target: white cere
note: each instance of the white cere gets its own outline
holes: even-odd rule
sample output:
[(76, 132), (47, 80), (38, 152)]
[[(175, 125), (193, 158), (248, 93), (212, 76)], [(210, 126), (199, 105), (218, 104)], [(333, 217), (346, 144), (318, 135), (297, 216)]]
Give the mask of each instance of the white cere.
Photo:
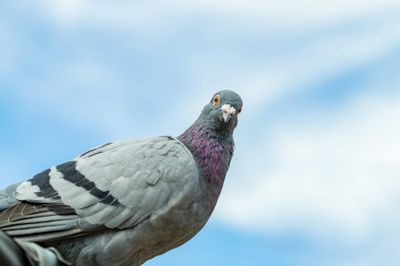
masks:
[(232, 115), (234, 115), (236, 113), (236, 109), (232, 106), (228, 104), (224, 104), (221, 108), (222, 112), (225, 113)]

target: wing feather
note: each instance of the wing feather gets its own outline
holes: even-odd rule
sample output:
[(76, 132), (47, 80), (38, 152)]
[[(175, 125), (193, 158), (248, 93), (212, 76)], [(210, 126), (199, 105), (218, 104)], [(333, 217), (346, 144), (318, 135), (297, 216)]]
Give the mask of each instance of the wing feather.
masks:
[(40, 241), (44, 241), (90, 233), (94, 230), (102, 230), (106, 228), (128, 228), (136, 225), (164, 208), (168, 208), (168, 202), (179, 197), (183, 193), (188, 193), (187, 186), (192, 186), (198, 182), (197, 166), (189, 150), (177, 139), (170, 137), (156, 137), (110, 143), (89, 151), (71, 161), (49, 169), (41, 173), (30, 180), (21, 184), (16, 190), (16, 198), (22, 202), (0, 213), (0, 229), (4, 230), (17, 238)]

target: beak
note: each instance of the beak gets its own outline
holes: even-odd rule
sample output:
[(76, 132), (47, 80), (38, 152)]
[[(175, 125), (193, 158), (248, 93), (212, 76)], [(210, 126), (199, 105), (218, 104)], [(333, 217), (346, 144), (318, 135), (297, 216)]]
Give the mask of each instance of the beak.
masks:
[(233, 115), (236, 113), (236, 109), (232, 106), (228, 104), (224, 104), (221, 108), (221, 110), (223, 114), (223, 119), (225, 123), (228, 123)]
[(225, 123), (228, 123), (230, 121), (231, 117), (232, 116), (228, 113), (223, 113), (223, 118)]

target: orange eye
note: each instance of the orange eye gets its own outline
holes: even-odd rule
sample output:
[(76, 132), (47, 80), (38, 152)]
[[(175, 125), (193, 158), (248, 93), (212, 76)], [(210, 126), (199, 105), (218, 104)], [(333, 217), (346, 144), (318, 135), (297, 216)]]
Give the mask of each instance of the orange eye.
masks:
[(220, 96), (219, 95), (215, 95), (214, 99), (213, 100), (213, 104), (215, 107), (219, 105), (220, 101)]

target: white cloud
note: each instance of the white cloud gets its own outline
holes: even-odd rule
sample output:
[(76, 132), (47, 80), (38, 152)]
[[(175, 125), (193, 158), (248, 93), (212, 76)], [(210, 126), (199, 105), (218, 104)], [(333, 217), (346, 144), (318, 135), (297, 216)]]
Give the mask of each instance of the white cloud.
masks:
[(63, 0), (55, 2), (46, 0), (42, 0), (30, 5), (32, 8), (45, 17), (49, 18), (59, 26), (66, 29), (77, 26), (88, 25), (94, 28), (100, 28), (118, 30), (125, 30), (146, 25), (148, 28), (153, 23), (165, 19), (165, 17), (171, 11), (166, 4), (160, 3), (156, 6), (150, 1), (141, 2), (135, 1), (104, 1), (82, 0)]
[(89, 1), (81, 0), (63, 0), (55, 2), (53, 1), (49, 1), (43, 0), (45, 1), (36, 1), (35, 5), (39, 5), (41, 8), (46, 7), (49, 14), (61, 22), (66, 23), (71, 22), (79, 18), (89, 12), (89, 4), (88, 6)]
[(289, 231), (294, 229), (307, 232), (312, 237), (327, 237), (334, 239), (354, 241), (359, 244), (378, 232), (383, 224), (387, 226), (393, 221), (392, 213), (396, 212), (399, 203), (400, 185), (400, 142), (398, 138), (400, 124), (395, 118), (400, 116), (400, 96), (390, 98), (365, 98), (355, 101), (349, 106), (333, 114), (323, 113), (310, 117), (307, 123), (293, 120), (291, 124), (273, 124), (274, 132), (266, 135), (267, 141), (259, 144), (257, 148), (261, 153), (249, 161), (252, 151), (248, 150), (242, 155), (237, 155), (236, 164), (240, 164), (240, 185), (228, 184), (218, 208), (218, 217), (225, 222), (252, 230), (258, 230), (268, 233)]
[[(202, 51), (194, 49), (185, 52), (187, 77), (193, 90), (203, 99), (208, 99), (216, 86), (220, 89), (228, 88), (238, 90), (245, 100), (245, 110), (252, 110), (252, 115), (257, 115), (257, 110), (276, 102), (295, 91), (307, 89), (311, 84), (350, 70), (375, 59), (395, 49), (400, 42), (398, 17), (389, 17), (371, 25), (358, 27), (345, 33), (339, 31), (321, 35), (321, 30), (303, 46), (297, 44), (315, 26), (309, 25), (302, 29), (297, 28), (299, 24), (290, 20), (277, 22), (276, 27), (288, 23), (296, 27), (296, 37), (287, 39), (292, 33), (294, 29), (282, 31), (283, 39), (277, 42), (276, 47), (291, 41), (295, 45), (285, 52), (269, 55), (267, 61), (261, 64), (241, 59), (250, 51), (242, 50), (236, 51), (228, 48), (223, 53), (218, 49), (206, 49)], [(282, 18), (292, 17), (291, 10), (295, 10), (293, 16), (308, 21), (310, 13), (323, 14), (327, 12), (336, 19), (334, 23), (342, 26), (343, 18), (342, 13), (349, 13), (350, 17), (362, 13), (369, 18), (374, 18), (380, 9), (390, 9), (397, 5), (397, 1), (388, 0), (379, 2), (371, 0), (362, 3), (358, 0), (333, 2), (304, 0), (295, 3), (287, 0), (280, 3), (252, 1), (235, 1), (231, 2), (221, 1), (190, 2), (176, 1), (165, 3), (154, 1), (139, 4), (131, 2), (88, 1), (80, 0), (54, 2), (42, 0), (36, 7), (42, 14), (63, 26), (77, 26), (83, 23), (95, 28), (105, 26), (103, 30), (112, 29), (120, 31), (122, 35), (131, 33), (132, 27), (148, 32), (154, 25), (154, 20), (159, 22), (165, 20), (162, 24), (188, 17), (198, 8), (202, 10), (220, 10), (218, 14), (235, 17), (257, 13), (263, 14), (267, 22), (270, 16)], [(87, 83), (87, 89), (103, 91), (94, 84), (106, 84), (113, 88), (113, 94), (127, 94), (126, 89), (120, 89), (118, 83), (128, 82), (98, 55), (99, 60), (87, 59), (83, 53), (74, 59), (61, 61), (59, 65), (54, 66), (54, 73), (50, 72), (42, 90), (46, 90), (57, 99), (68, 101), (70, 92), (63, 96), (58, 88), (62, 79), (76, 80), (78, 84)], [(117, 106), (108, 101), (108, 110), (114, 114), (99, 116), (100, 120), (95, 122), (104, 130), (112, 130), (115, 135), (131, 128), (115, 125), (110, 127), (110, 121), (117, 121), (112, 117), (121, 117), (117, 124), (125, 125), (134, 124), (123, 111), (124, 107), (119, 105), (120, 100), (115, 100)], [(149, 43), (161, 43), (170, 38), (163, 30), (158, 30), (148, 38)], [(179, 114), (184, 106), (177, 104), (171, 108), (171, 115)], [(232, 60), (227, 60), (235, 53), (241, 54), (238, 60), (227, 66)], [(109, 99), (109, 95), (99, 93), (98, 97), (104, 104)], [(76, 111), (86, 104), (76, 99), (72, 99), (77, 106)], [(230, 10), (236, 10), (237, 14), (221, 12), (224, 7)], [(64, 108), (58, 112), (68, 112), (65, 117), (73, 117), (67, 114), (75, 111)], [(181, 25), (173, 25), (166, 32), (180, 29)], [(48, 103), (40, 106), (53, 110), (54, 106)], [(133, 33), (134, 43), (140, 42)], [(185, 106), (199, 106), (185, 102)], [(190, 97), (197, 102), (200, 97)], [(173, 18), (178, 13), (178, 18)]]
[[(224, 57), (231, 57), (234, 52), (229, 50), (224, 54), (217, 50), (212, 52), (195, 54), (189, 59), (193, 64), (189, 66), (192, 70), (194, 83), (199, 87), (208, 87), (212, 84), (221, 84), (229, 88), (238, 88), (245, 101), (246, 109), (251, 109), (255, 111), (260, 108), (264, 108), (271, 104), (276, 102), (296, 91), (309, 89), (314, 84), (342, 74), (374, 61), (397, 49), (400, 43), (400, 37), (398, 33), (400, 29), (400, 21), (397, 17), (381, 21), (371, 25), (358, 27), (345, 31), (330, 31), (307, 40), (307, 45), (300, 45), (303, 35), (298, 34), (302, 37), (289, 40), (293, 45), (287, 51), (275, 54), (269, 54), (267, 61), (260, 63), (249, 62), (240, 57), (228, 65), (229, 60)], [(282, 40), (277, 45), (286, 45), (287, 40)], [(203, 75), (196, 76), (197, 72)], [(290, 35), (290, 31), (284, 34)], [(268, 50), (263, 52), (268, 54)]]
[(290, 0), (279, 1), (241, 0), (231, 1), (221, 0), (189, 1), (175, 0), (166, 2), (162, 1), (147, 1), (143, 2), (133, 1), (117, 1), (73, 0), (62, 0), (55, 2), (47, 0), (41, 0), (39, 5), (35, 2), (36, 6), (46, 10), (48, 15), (63, 25), (81, 23), (90, 20), (94, 20), (104, 26), (108, 23), (116, 23), (122, 26), (126, 23), (138, 23), (154, 21), (160, 21), (166, 18), (172, 18), (178, 14), (183, 15), (203, 12), (210, 14), (215, 14), (233, 19), (244, 19), (248, 22), (263, 22), (263, 26), (278, 23), (282, 25), (290, 25), (298, 27), (305, 26), (309, 27), (318, 23), (326, 23), (355, 17), (378, 11), (389, 11), (400, 7), (399, 1), (393, 0), (368, 0), (364, 1), (360, 0), (317, 1), (309, 0), (294, 1)]

